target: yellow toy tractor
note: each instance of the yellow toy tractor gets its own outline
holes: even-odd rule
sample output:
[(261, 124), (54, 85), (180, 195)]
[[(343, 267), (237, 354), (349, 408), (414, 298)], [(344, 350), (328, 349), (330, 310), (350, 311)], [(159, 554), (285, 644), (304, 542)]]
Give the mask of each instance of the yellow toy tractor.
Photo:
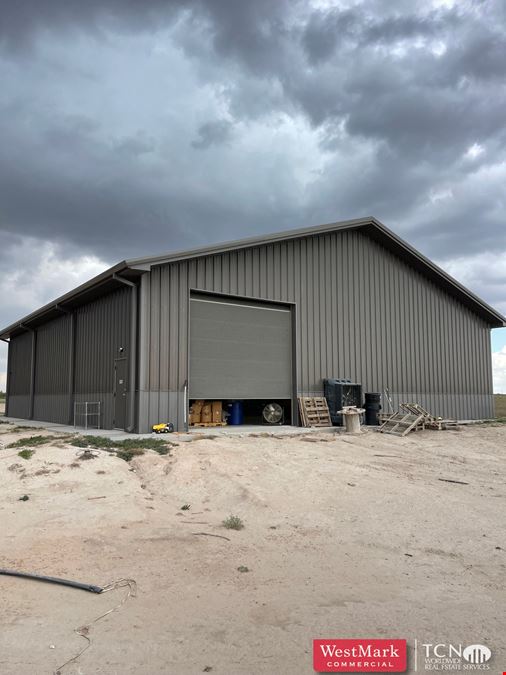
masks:
[(174, 425), (171, 423), (160, 423), (152, 426), (152, 432), (157, 434), (164, 433), (172, 433), (174, 430)]

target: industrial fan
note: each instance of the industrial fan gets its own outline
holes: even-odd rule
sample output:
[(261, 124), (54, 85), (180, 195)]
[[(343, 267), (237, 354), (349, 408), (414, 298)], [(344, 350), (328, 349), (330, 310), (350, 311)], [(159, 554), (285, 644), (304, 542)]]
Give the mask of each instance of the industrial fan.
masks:
[(263, 409), (262, 413), (265, 423), (273, 425), (276, 424), (282, 424), (284, 420), (284, 411), (281, 405), (275, 402), (266, 404)]

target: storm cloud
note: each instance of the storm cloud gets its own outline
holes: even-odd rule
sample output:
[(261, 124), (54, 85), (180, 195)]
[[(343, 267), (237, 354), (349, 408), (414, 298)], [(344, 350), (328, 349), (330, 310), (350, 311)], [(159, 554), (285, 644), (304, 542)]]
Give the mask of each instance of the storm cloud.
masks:
[(3, 6), (0, 33), (0, 270), (1, 277), (0, 322), (3, 326), (103, 267), (120, 259), (272, 231), (373, 214), (506, 313), (505, 147), (506, 143), (506, 9), (502, 0), (482, 1), (317, 0), (313, 2), (209, 0), (102, 0), (55, 2), (51, 0), (23, 0)]

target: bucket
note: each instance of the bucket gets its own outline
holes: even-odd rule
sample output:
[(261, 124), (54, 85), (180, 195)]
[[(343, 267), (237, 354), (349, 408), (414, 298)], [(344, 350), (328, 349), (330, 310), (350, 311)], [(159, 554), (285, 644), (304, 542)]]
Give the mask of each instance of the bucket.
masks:
[(227, 405), (229, 416), (227, 421), (229, 425), (239, 425), (243, 424), (244, 417), (243, 408), (243, 401), (233, 401)]

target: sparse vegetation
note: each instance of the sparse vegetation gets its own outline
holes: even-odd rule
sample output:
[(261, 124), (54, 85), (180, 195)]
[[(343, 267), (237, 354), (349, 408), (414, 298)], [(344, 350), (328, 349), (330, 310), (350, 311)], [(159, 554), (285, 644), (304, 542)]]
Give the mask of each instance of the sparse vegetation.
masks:
[(19, 452), (18, 451), (18, 456), (26, 460), (29, 460), (34, 455), (35, 451), (31, 449), (24, 449)]
[(140, 448), (132, 448), (124, 450), (119, 450), (115, 453), (117, 457), (126, 461), (127, 462), (131, 461), (135, 456), (139, 456), (145, 454), (144, 450)]
[(494, 418), (481, 423), (487, 426), (498, 424), (506, 424), (506, 394), (495, 394), (494, 397), (495, 414)]
[(154, 449), (158, 454), (163, 455), (170, 455), (170, 448), (166, 446), (164, 447), (160, 446), (159, 448), (154, 448)]
[(228, 518), (222, 521), (222, 524), (226, 529), (241, 530), (244, 528), (244, 524), (240, 517), (231, 514)]
[(40, 446), (51, 442), (59, 438), (54, 436), (40, 436), (32, 436), (26, 439), (20, 439), (12, 443), (7, 446), (9, 448), (14, 448), (27, 446), (34, 447)]
[(242, 573), (246, 573), (250, 571), (248, 567), (243, 565), (241, 565), (237, 568), (237, 572), (238, 571)]
[(189, 510), (190, 510), (190, 504), (184, 504), (182, 505), (180, 510), (184, 511)]
[(105, 437), (89, 435), (90, 436), (79, 436), (71, 440), (70, 443), (73, 446), (81, 448), (89, 448), (111, 449), (111, 451), (115, 447), (110, 439)]
[[(71, 440), (70, 444), (76, 447), (83, 448), (88, 448), (101, 449), (113, 452), (118, 451), (152, 450), (162, 455), (169, 454), (171, 446), (176, 444), (166, 440), (147, 438), (149, 439), (135, 438), (127, 439), (120, 441), (100, 436), (91, 436), (79, 436)], [(139, 455), (144, 453), (135, 453)]]
[(85, 461), (94, 460), (99, 454), (99, 452), (95, 450), (88, 448), (86, 448), (81, 451), (78, 451), (77, 455), (79, 461)]

